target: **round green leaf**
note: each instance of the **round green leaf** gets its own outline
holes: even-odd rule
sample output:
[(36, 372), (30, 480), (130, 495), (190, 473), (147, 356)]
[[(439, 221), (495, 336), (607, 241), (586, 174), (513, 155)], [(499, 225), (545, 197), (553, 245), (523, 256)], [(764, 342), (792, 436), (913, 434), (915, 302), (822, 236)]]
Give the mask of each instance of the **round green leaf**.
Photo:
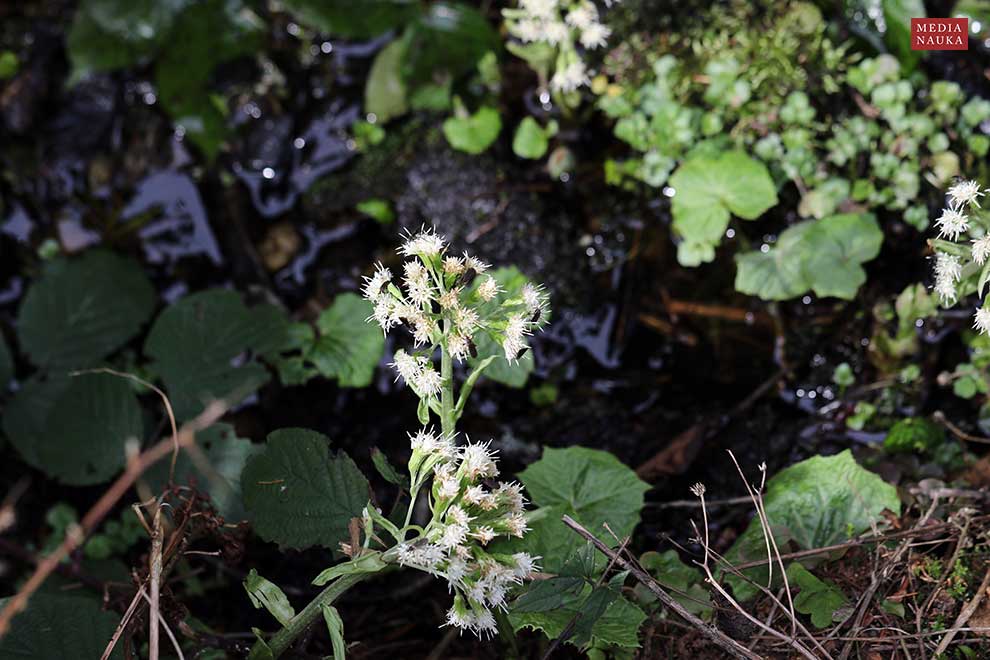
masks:
[(539, 159), (545, 154), (548, 148), (548, 132), (542, 127), (532, 117), (528, 116), (522, 120), (517, 128), (512, 144), (513, 152), (521, 158), (534, 159)]
[(28, 381), (8, 405), (3, 420), (4, 430), (25, 461), (62, 483), (73, 485), (89, 485), (105, 482), (123, 467), (125, 460), (125, 443), (129, 440), (140, 440), (143, 434), (140, 406), (127, 380), (108, 374), (86, 374), (74, 377), (35, 378)]
[(139, 267), (130, 260), (98, 249), (77, 258), (58, 258), (47, 264), (40, 278), (29, 290), (19, 311), (18, 332), (21, 347), (36, 365), (54, 370), (62, 370), (90, 366), (119, 348), (136, 334), (153, 310), (155, 299), (154, 289)]
[[(38, 593), (32, 597), (26, 610), (14, 617), (11, 629), (0, 640), (0, 658), (24, 660), (48, 660), (74, 658), (100, 658), (121, 620), (116, 613), (103, 611), (95, 598)], [(116, 659), (123, 657), (122, 647), (119, 643), (110, 657)], [(0, 605), (6, 605), (9, 599), (2, 599)]]
[(444, 121), (442, 128), (444, 134), (451, 146), (458, 150), (471, 154), (478, 154), (483, 152), (495, 141), (501, 129), (501, 119), (496, 109), (488, 106), (480, 108), (475, 114), (465, 118), (451, 117)]

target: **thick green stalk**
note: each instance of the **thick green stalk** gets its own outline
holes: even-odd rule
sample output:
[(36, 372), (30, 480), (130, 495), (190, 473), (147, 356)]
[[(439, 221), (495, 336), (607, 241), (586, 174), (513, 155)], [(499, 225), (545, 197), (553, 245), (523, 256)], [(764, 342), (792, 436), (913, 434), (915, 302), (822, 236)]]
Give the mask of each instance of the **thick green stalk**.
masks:
[[(441, 377), (442, 381), (441, 392), (441, 428), (444, 436), (453, 436), (456, 422), (454, 411), (455, 407), (454, 396), (453, 371), (453, 360), (445, 345), (441, 343)], [(444, 321), (444, 335), (449, 332), (449, 321)]]
[(302, 634), (313, 622), (321, 618), (323, 607), (331, 604), (352, 586), (370, 577), (373, 573), (359, 573), (339, 577), (330, 584), (301, 611), (292, 618), (287, 625), (270, 639), (267, 644), (276, 659), (285, 652), (298, 636)]

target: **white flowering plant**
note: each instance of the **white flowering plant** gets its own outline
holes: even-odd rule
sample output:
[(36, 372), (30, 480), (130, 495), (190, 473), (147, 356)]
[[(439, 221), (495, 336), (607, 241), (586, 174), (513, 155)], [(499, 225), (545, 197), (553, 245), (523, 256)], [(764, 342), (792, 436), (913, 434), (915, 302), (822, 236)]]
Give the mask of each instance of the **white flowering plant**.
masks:
[[(541, 93), (549, 91), (564, 108), (575, 109), (580, 103), (580, 88), (590, 85), (589, 66), (585, 60), (586, 52), (604, 48), (612, 31), (601, 19), (599, 9), (591, 0), (519, 0), (518, 8), (503, 9), (507, 32), (514, 40), (506, 44), (509, 50), (529, 63), (539, 77)], [(619, 0), (605, 0), (606, 8), (614, 4)]]
[[(453, 596), (444, 624), (482, 636), (494, 636), (511, 591), (538, 570), (538, 558), (525, 552), (498, 552), (489, 545), (499, 537), (522, 539), (529, 529), (522, 485), (491, 481), (500, 474), (490, 443), (461, 442), (455, 427), (476, 380), (498, 356), (479, 358), (475, 341), (483, 334), (498, 345), (506, 361), (517, 361), (529, 348), (527, 338), (546, 324), (549, 312), (548, 299), (542, 288), (528, 283), (513, 291), (505, 291), (485, 263), (470, 254), (454, 255), (435, 230), (424, 230), (406, 239), (398, 253), (405, 258), (401, 281), (394, 281), (391, 271), (380, 263), (365, 281), (362, 293), (374, 308), (369, 319), (354, 319), (354, 323), (376, 322), (385, 334), (404, 326), (411, 334), (413, 348), (396, 350), (392, 368), (419, 398), (419, 429), (410, 435), (411, 454), (408, 463), (410, 501), (401, 525), (382, 514), (370, 501), (352, 525), (350, 543), (340, 544), (349, 560), (326, 569), (313, 581), (326, 589), (300, 613), (280, 618), (274, 603), (287, 602), (277, 587), (254, 573), (245, 585), (255, 602), (268, 608), (285, 626), (267, 641), (259, 638), (257, 652), (277, 657), (321, 614), (335, 622), (331, 603), (348, 588), (373, 574), (401, 567), (414, 568), (445, 580)], [(454, 376), (454, 363), (470, 361), (474, 364), (458, 391)], [(414, 521), (418, 501), (424, 492), (429, 513), (427, 521)], [(341, 626), (330, 625), (331, 635), (342, 639)], [(439, 356), (439, 371), (434, 363)]]
[(990, 213), (981, 207), (981, 199), (990, 189), (984, 189), (976, 180), (959, 180), (947, 190), (948, 203), (934, 223), (939, 232), (939, 237), (930, 241), (934, 254), (934, 278), (933, 289), (944, 307), (952, 307), (963, 298), (974, 293), (983, 300), (975, 309), (973, 327), (983, 334), (990, 334), (990, 306), (984, 298), (984, 291), (990, 279)]

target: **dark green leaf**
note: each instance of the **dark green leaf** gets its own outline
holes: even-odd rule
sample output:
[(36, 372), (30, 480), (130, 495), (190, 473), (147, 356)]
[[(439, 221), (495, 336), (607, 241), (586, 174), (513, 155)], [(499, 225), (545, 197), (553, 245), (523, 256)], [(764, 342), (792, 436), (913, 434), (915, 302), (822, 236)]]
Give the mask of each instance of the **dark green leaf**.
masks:
[(164, 310), (156, 320), (145, 343), (145, 354), (154, 361), (153, 367), (162, 377), (178, 418), (184, 420), (196, 416), (211, 400), (235, 398), (227, 403), (235, 404), (267, 381), (269, 376), (265, 368), (253, 359), (242, 360), (240, 356), (248, 352), (270, 354), (274, 346), (285, 345), (288, 340), (288, 322), (283, 315), (265, 304), (248, 309), (237, 293), (219, 288), (187, 296)]
[[(607, 595), (600, 595), (588, 605), (588, 600), (593, 590), (590, 585), (585, 585), (581, 592), (571, 596), (555, 609), (539, 612), (522, 613), (510, 612), (509, 619), (515, 631), (525, 628), (543, 631), (550, 640), (560, 636), (573, 618), (582, 613), (593, 616), (597, 612), (602, 601), (607, 600)], [(622, 596), (607, 604), (602, 614), (595, 619), (590, 636), (590, 643), (610, 644), (627, 648), (635, 648), (639, 646), (638, 631), (646, 616), (641, 609)], [(586, 603), (589, 609), (585, 612)]]
[(923, 52), (912, 50), (911, 45), (911, 18), (922, 18), (927, 16), (923, 0), (881, 0), (886, 28), (884, 35), (884, 40), (889, 50), (898, 57), (906, 72), (913, 71), (920, 59)]
[(585, 584), (585, 579), (573, 577), (555, 577), (544, 580), (535, 581), (513, 604), (510, 610), (514, 613), (526, 613), (543, 612), (559, 608), (568, 598), (580, 592)]
[(487, 52), (498, 50), (500, 41), (491, 24), (480, 11), (465, 4), (442, 1), (433, 3), (411, 23), (408, 32), (408, 45), (402, 63), (402, 77), (415, 86), (432, 80), (437, 74), (445, 72), (455, 79), (475, 69), (478, 62)]
[(339, 542), (348, 538), (348, 526), (351, 518), (359, 517), (369, 498), (368, 482), (348, 456), (341, 452), (334, 455), (329, 451), (329, 440), (321, 434), (306, 429), (282, 429), (269, 434), (265, 451), (250, 460), (244, 470), (241, 481), (245, 504), (255, 531), (263, 539), (277, 543), (283, 548), (304, 549), (317, 544), (336, 550)]
[(7, 407), (2, 427), (25, 461), (61, 482), (73, 485), (90, 485), (106, 481), (124, 466), (125, 458), (125, 444), (128, 440), (141, 441), (143, 434), (140, 406), (128, 382), (116, 376), (105, 374), (87, 374), (74, 377), (41, 379), (36, 377), (26, 382)]
[(895, 423), (889, 431), (884, 441), (884, 449), (892, 453), (911, 452), (921, 453), (934, 450), (945, 441), (945, 432), (943, 427), (927, 419), (915, 417), (902, 419)]
[(25, 296), (18, 315), (18, 331), (21, 348), (37, 366), (54, 370), (63, 370), (91, 366), (119, 348), (136, 334), (154, 309), (155, 292), (141, 270), (133, 261), (97, 249), (77, 258), (58, 258), (46, 264), (42, 275)]
[[(0, 640), (0, 658), (24, 660), (49, 660), (75, 658), (100, 658), (120, 621), (119, 615), (101, 610), (98, 600), (84, 597), (39, 593), (32, 596), (26, 610), (14, 617), (11, 629)], [(118, 659), (123, 657), (122, 647), (119, 643), (110, 658)], [(2, 599), (0, 605), (6, 605), (9, 599)]]
[(285, 0), (284, 4), (287, 10), (292, 13), (299, 22), (325, 33), (351, 39), (366, 39), (378, 36), (389, 30), (401, 27), (413, 19), (420, 11), (419, 3), (412, 0), (363, 0), (359, 3), (352, 0)]

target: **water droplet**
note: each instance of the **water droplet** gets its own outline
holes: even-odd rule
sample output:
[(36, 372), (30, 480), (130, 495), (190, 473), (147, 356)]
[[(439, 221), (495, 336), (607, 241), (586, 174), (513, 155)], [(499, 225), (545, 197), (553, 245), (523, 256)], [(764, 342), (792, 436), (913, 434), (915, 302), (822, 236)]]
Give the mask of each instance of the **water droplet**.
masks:
[(769, 252), (770, 248), (771, 247), (767, 244), (765, 243), (760, 246), (760, 251), (765, 254)]
[(366, 117), (366, 121), (371, 124), (372, 124), (376, 123), (377, 119), (377, 115), (374, 113), (368, 113)]
[(736, 233), (734, 229), (729, 227), (726, 231), (725, 236), (730, 239), (734, 237)]
[(333, 46), (331, 42), (327, 41), (322, 43), (320, 47), (321, 51), (325, 54), (329, 54), (333, 51)]
[(293, 36), (297, 36), (301, 33), (301, 29), (297, 24), (293, 23), (289, 23), (286, 28), (286, 30), (289, 34)]
[(803, 389), (797, 389), (795, 393), (798, 398), (803, 398), (805, 395), (805, 390)]
[(156, 95), (152, 92), (146, 92), (143, 97), (145, 104), (150, 105), (155, 104), (156, 100)]
[(269, 167), (265, 167), (262, 171), (262, 176), (266, 179), (273, 179), (275, 176), (275, 172), (273, 168)]
[(540, 93), (539, 98), (540, 103), (545, 106), (549, 104), (551, 98), (549, 92), (544, 91)]
[(675, 196), (676, 192), (675, 188), (669, 186), (665, 186), (662, 190), (662, 194), (667, 197), (671, 198)]
[(810, 296), (805, 295), (802, 299), (802, 303), (806, 305), (810, 304), (812, 300)]
[(305, 147), (306, 143), (305, 139), (301, 137), (296, 137), (292, 145), (297, 149), (301, 149)]
[(560, 174), (560, 180), (565, 183), (569, 181), (570, 177), (569, 173), (565, 172), (564, 172)]

